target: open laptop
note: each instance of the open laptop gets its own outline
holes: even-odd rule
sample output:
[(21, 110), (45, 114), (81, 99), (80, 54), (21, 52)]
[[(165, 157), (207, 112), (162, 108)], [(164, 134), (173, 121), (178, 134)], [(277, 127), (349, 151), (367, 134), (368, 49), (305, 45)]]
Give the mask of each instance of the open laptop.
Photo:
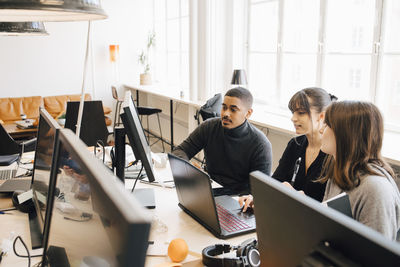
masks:
[(0, 193), (11, 193), (18, 190), (26, 191), (30, 189), (31, 185), (31, 178), (29, 172), (25, 169), (19, 167), (19, 155), (16, 155), (18, 159), (8, 166), (0, 166), (0, 181), (5, 181), (0, 184)]
[(254, 214), (246, 212), (246, 213), (241, 212), (241, 208), (236, 200), (226, 195), (222, 196), (214, 197), (211, 185), (211, 181), (208, 174), (200, 170), (188, 162), (169, 153), (168, 155), (179, 202), (178, 206), (217, 237), (223, 239), (255, 231), (255, 218)]

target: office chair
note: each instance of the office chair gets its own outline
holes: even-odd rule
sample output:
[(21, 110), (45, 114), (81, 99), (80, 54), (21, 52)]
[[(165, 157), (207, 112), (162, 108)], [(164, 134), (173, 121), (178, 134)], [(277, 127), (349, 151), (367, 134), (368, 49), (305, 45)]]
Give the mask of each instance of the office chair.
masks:
[(7, 155), (20, 154), (24, 152), (34, 151), (36, 146), (36, 138), (31, 139), (26, 141), (20, 142), (15, 141), (9, 134), (5, 129), (1, 123), (0, 126), (0, 155)]
[[(142, 116), (146, 116), (147, 122), (147, 129), (145, 129), (145, 130), (147, 134), (147, 139), (149, 143), (150, 147), (159, 141), (161, 141), (162, 146), (162, 150), (163, 154), (165, 152), (164, 141), (162, 135), (162, 131), (160, 122), (159, 113), (162, 113), (162, 110), (157, 108), (149, 107), (145, 107), (141, 106), (143, 107), (137, 107), (138, 114), (140, 115), (142, 121)], [(150, 132), (149, 127), (149, 116), (156, 114), (158, 122), (160, 137), (157, 136)], [(156, 138), (157, 140), (151, 144), (150, 143), (150, 135), (152, 135), (152, 138)]]
[[(96, 100), (86, 101), (84, 103), (82, 119), (80, 133), (80, 139), (88, 146), (95, 146), (100, 139), (103, 144), (107, 144), (109, 132), (104, 119), (104, 113), (103, 108), (102, 101)], [(67, 104), (66, 115), (65, 128), (71, 129), (74, 132), (76, 132), (76, 127), (79, 108), (81, 102), (75, 101), (68, 101)]]
[[(151, 146), (158, 142), (159, 141), (161, 141), (162, 145), (162, 151), (165, 152), (164, 142), (163, 140), (160, 120), (159, 115), (162, 111), (161, 109), (150, 107), (140, 107), (141, 106), (137, 107), (138, 116), (139, 114), (142, 122), (143, 115), (144, 116), (146, 116), (147, 122), (147, 129), (144, 130), (147, 134), (147, 140), (150, 146)], [(122, 124), (120, 121), (120, 115), (119, 117), (121, 107), (124, 100), (125, 99), (120, 99), (118, 96), (117, 90), (115, 86), (112, 86), (112, 94), (114, 99), (117, 100), (115, 115), (114, 120), (114, 129), (115, 131), (115, 126)], [(149, 127), (149, 116), (153, 115), (155, 114), (157, 115), (159, 130), (160, 137), (157, 136), (150, 132)], [(150, 143), (150, 134), (152, 138), (156, 138), (157, 140), (151, 144)], [(118, 117), (118, 119), (115, 118)]]

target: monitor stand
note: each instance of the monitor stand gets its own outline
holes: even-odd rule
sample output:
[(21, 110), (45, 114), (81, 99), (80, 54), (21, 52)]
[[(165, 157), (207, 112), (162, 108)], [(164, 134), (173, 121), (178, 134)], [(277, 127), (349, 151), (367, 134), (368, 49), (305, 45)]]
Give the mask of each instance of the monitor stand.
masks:
[[(125, 183), (125, 131), (123, 127), (115, 127), (115, 162), (116, 174), (121, 181)], [(156, 207), (155, 200), (154, 190), (151, 188), (136, 188), (133, 193), (135, 197), (139, 202), (142, 206), (150, 209), (154, 209)]]
[(32, 210), (34, 211), (30, 211), (29, 214), (29, 223), (30, 227), (31, 241), (32, 249), (35, 249), (43, 247), (42, 246), (43, 238), (39, 223), (38, 221), (37, 214), (35, 209)]
[(155, 200), (154, 189), (152, 188), (136, 188), (133, 193), (133, 194), (135, 197), (143, 207), (145, 207), (149, 209), (153, 209), (156, 207)]
[(50, 266), (65, 267), (70, 267), (70, 265), (66, 252), (65, 248), (61, 247), (54, 246), (50, 246), (47, 251), (47, 262)]

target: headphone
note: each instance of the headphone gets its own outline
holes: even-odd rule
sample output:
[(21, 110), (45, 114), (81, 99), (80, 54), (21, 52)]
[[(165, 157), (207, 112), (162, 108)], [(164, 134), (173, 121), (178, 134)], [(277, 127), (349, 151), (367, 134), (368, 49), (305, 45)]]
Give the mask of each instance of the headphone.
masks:
[[(217, 267), (221, 266), (232, 267), (256, 267), (260, 266), (260, 253), (259, 255), (257, 240), (252, 238), (243, 242), (238, 246), (231, 246), (228, 244), (218, 244), (207, 247), (203, 249), (202, 254), (202, 263), (209, 267)], [(215, 257), (219, 254), (232, 252), (230, 251), (236, 250), (236, 257), (226, 258), (221, 258)]]

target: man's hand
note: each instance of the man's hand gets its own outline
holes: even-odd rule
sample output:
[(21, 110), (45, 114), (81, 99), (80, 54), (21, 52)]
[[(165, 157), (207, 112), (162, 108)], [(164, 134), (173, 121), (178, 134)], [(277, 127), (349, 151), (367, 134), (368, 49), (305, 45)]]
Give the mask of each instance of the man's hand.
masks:
[(244, 195), (246, 196), (241, 196), (238, 201), (239, 201), (239, 206), (243, 208), (242, 211), (243, 212), (247, 212), (245, 211), (249, 208), (248, 207), (252, 208), (254, 207), (253, 196), (251, 195)]

